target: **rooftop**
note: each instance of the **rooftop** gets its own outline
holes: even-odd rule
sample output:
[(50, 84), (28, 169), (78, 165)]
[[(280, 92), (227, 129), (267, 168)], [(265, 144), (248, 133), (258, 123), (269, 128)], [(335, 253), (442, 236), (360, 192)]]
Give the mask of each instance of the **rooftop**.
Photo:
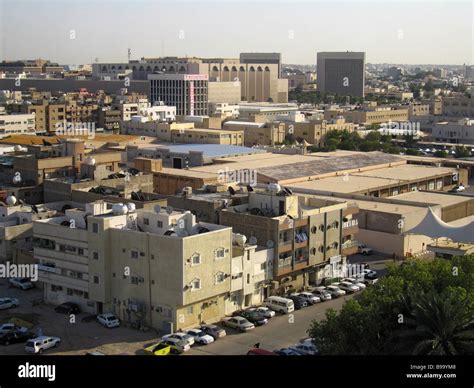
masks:
[(469, 197), (460, 195), (456, 195), (440, 192), (416, 191), (412, 191), (407, 193), (397, 195), (392, 197), (393, 199), (404, 200), (426, 204), (432, 204), (441, 205), (442, 207), (446, 207), (457, 204), (469, 201), (474, 200), (474, 197)]

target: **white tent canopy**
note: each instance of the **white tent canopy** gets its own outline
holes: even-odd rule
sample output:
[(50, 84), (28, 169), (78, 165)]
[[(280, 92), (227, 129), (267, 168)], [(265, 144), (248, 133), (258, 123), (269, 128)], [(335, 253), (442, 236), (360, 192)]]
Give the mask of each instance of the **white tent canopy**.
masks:
[(429, 208), (424, 218), (420, 222), (419, 224), (404, 232), (411, 234), (419, 234), (434, 238), (448, 238), (456, 242), (474, 243), (474, 221), (461, 226), (453, 226), (443, 221), (435, 214), (431, 208)]

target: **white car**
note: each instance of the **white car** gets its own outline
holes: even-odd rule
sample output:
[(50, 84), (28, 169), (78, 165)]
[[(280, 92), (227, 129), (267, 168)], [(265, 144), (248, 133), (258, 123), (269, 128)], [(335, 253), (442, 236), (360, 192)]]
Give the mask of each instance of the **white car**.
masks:
[(336, 298), (346, 295), (346, 292), (338, 287), (337, 285), (331, 285), (326, 287), (326, 290), (330, 293), (331, 297)]
[(370, 255), (373, 253), (373, 250), (366, 245), (364, 244), (359, 244), (358, 247), (358, 253), (360, 253), (365, 256)]
[(357, 286), (349, 282), (342, 281), (342, 282), (335, 283), (334, 285), (338, 286), (340, 289), (346, 291), (346, 293), (354, 293), (361, 290), (360, 289), (358, 286)]
[(28, 340), (25, 346), (25, 351), (31, 353), (41, 353), (45, 350), (50, 348), (59, 346), (61, 340), (57, 337), (41, 336), (33, 339)]
[(302, 342), (304, 343), (299, 343), (291, 346), (288, 348), (302, 355), (316, 355), (318, 354), (318, 350), (314, 344), (310, 342)]
[(120, 325), (120, 320), (112, 314), (110, 313), (105, 313), (107, 314), (102, 314), (97, 316), (97, 319), (99, 323), (108, 328), (112, 328), (119, 327)]
[(203, 331), (199, 329), (192, 329), (185, 332), (189, 335), (194, 338), (196, 344), (197, 343), (203, 345), (207, 345), (214, 342), (214, 338)]
[(362, 290), (366, 288), (368, 286), (362, 282), (354, 278), (343, 278), (342, 281), (351, 283), (358, 287)]
[(15, 298), (12, 298), (7, 297), (3, 298), (0, 298), (0, 310), (17, 307), (19, 304), (19, 300)]
[(453, 192), (461, 192), (465, 191), (465, 187), (461, 184), (457, 186), (456, 186), (449, 191)]
[(326, 287), (316, 287), (312, 292), (315, 296), (319, 297), (321, 301), (327, 301), (332, 299), (332, 297), (330, 293), (326, 290)]
[(30, 289), (34, 287), (33, 283), (27, 278), (10, 278), (9, 281), (10, 285), (21, 289), (24, 290)]
[[(177, 338), (168, 338), (162, 341), (163, 343), (171, 346), (172, 347), (172, 351), (174, 351), (178, 353), (188, 352), (191, 348), (191, 346), (185, 341), (181, 340)], [(173, 350), (174, 347), (175, 350)]]
[(21, 332), (26, 332), (29, 330), (25, 327), (20, 327), (13, 323), (5, 323), (0, 325), (0, 335), (2, 335), (13, 330)]
[(173, 339), (184, 341), (190, 346), (194, 345), (195, 341), (195, 338), (192, 336), (186, 333), (180, 332), (176, 332), (176, 333), (164, 335), (162, 338), (162, 340)]
[(274, 311), (267, 307), (263, 306), (260, 307), (247, 309), (249, 310), (247, 311), (253, 311), (262, 315), (266, 318), (268, 318), (268, 319), (273, 317), (276, 315), (275, 311)]
[(321, 302), (321, 299), (317, 296), (316, 296), (309, 292), (302, 292), (298, 293), (291, 294), (292, 296), (296, 296), (301, 298), (305, 300), (308, 304), (312, 305), (316, 303)]
[(222, 321), (223, 325), (236, 329), (240, 331), (245, 332), (250, 330), (255, 329), (255, 325), (244, 318), (239, 316), (234, 316), (236, 317), (226, 318)]

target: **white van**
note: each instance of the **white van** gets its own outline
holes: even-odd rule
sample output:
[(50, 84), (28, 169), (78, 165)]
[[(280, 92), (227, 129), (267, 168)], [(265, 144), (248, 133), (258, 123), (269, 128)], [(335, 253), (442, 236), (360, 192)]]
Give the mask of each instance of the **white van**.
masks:
[(25, 346), (25, 351), (32, 353), (41, 353), (45, 350), (50, 348), (59, 346), (60, 342), (60, 338), (57, 337), (42, 336), (28, 340)]
[(285, 298), (276, 296), (271, 296), (264, 301), (264, 305), (277, 312), (284, 313), (289, 313), (294, 311), (294, 302), (290, 299)]

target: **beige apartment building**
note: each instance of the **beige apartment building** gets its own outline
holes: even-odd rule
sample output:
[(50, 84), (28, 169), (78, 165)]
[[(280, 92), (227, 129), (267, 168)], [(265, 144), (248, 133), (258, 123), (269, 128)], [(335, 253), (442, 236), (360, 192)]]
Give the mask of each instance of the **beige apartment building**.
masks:
[(442, 97), (442, 114), (447, 116), (470, 117), (474, 117), (474, 98), (470, 97), (462, 96), (458, 96), (454, 97)]
[(21, 134), (36, 135), (35, 124), (35, 114), (0, 114), (0, 138), (7, 137), (13, 135), (23, 135)]
[(401, 122), (409, 120), (408, 113), (408, 109), (406, 108), (378, 107), (378, 108), (344, 111), (338, 110), (327, 110), (323, 113), (326, 120), (330, 120), (342, 115), (349, 122), (366, 125), (385, 123), (390, 121), (395, 122)]
[(122, 127), (121, 132), (124, 134), (139, 136), (150, 136), (166, 142), (184, 143), (234, 145), (240, 146), (244, 146), (244, 132), (220, 129), (195, 128), (195, 123), (191, 122), (179, 123), (162, 123), (155, 121), (144, 122), (132, 120), (128, 122), (122, 122)]
[(286, 134), (288, 135), (292, 134), (295, 139), (304, 140), (311, 144), (317, 145), (320, 147), (324, 146), (327, 132), (334, 130), (341, 131), (353, 132), (355, 127), (354, 123), (348, 122), (342, 117), (337, 117), (328, 121), (325, 120), (319, 121), (291, 122), (286, 122), (285, 125)]
[(85, 210), (73, 209), (66, 210), (65, 216), (34, 222), (34, 254), (39, 266), (39, 278), (44, 284), (44, 296), (47, 303), (58, 304), (69, 300), (78, 303), (84, 311), (92, 313), (113, 312), (123, 321), (139, 327), (146, 326), (168, 331), (195, 326), (203, 322), (212, 322), (221, 319), (234, 303), (230, 298), (232, 263), (232, 228), (204, 223), (196, 223), (195, 218), (190, 212), (167, 212), (158, 208), (154, 211), (141, 209), (137, 210), (116, 203), (110, 210), (105, 202), (97, 201), (86, 205)]
[(245, 146), (264, 145), (273, 145), (281, 143), (285, 140), (285, 124), (281, 122), (274, 122), (262, 123), (242, 121), (228, 121), (224, 123), (224, 129), (227, 129), (231, 131), (243, 132)]
[(248, 197), (248, 203), (227, 208), (220, 211), (220, 224), (231, 226), (235, 232), (245, 235), (250, 242), (274, 248), (273, 273), (273, 279), (267, 294), (282, 294), (292, 287), (296, 289), (307, 285), (322, 283), (324, 276), (324, 268), (328, 265), (345, 264), (345, 255), (356, 253), (356, 248), (353, 242), (358, 231), (357, 224), (351, 222), (352, 216), (358, 212), (358, 208), (343, 201), (318, 200), (318, 199), (301, 197), (282, 191), (275, 185), (268, 188), (268, 190), (249, 192)]

